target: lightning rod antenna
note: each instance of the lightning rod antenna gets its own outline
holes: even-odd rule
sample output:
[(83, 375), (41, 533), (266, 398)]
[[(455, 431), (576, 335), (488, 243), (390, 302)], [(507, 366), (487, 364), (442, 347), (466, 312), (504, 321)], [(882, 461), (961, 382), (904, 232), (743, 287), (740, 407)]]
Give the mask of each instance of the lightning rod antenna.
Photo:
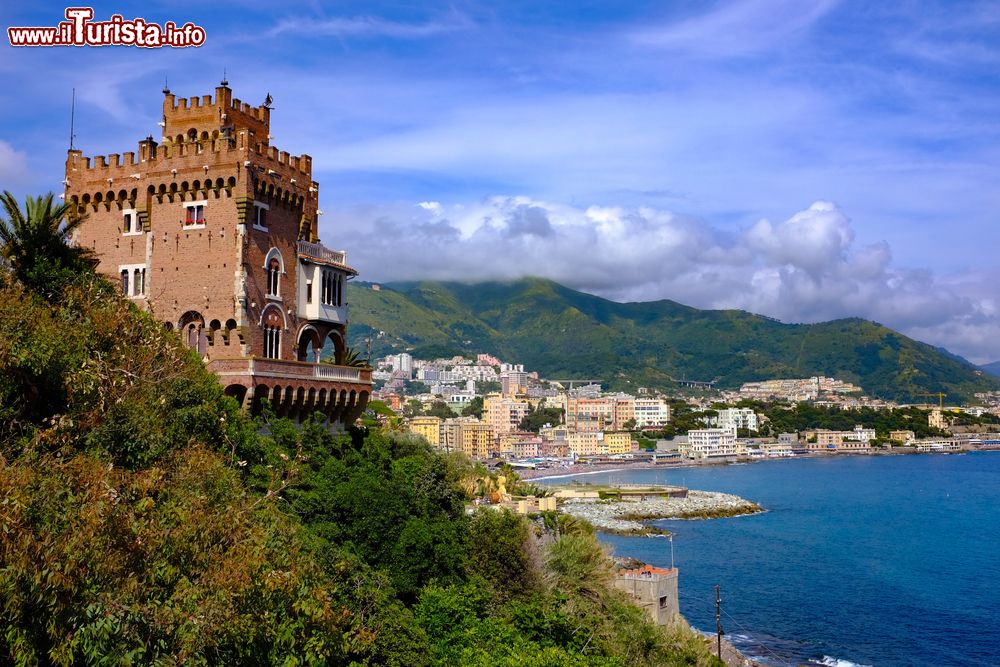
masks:
[(75, 125), (75, 87), (73, 87), (71, 95), (71, 124), (70, 133), (69, 150), (74, 150), (74, 141), (75, 133), (74, 135)]

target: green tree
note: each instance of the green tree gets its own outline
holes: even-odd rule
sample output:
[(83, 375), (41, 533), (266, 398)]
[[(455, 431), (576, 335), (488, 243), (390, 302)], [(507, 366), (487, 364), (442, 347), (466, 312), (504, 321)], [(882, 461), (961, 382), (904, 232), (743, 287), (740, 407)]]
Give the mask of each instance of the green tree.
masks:
[(436, 400), (429, 406), (425, 412), (426, 415), (432, 416), (436, 416), (442, 419), (454, 418), (455, 414), (445, 402), (440, 400)]
[(69, 217), (71, 207), (67, 204), (54, 204), (52, 193), (38, 197), (26, 197), (24, 211), (9, 191), (4, 191), (0, 199), (6, 217), (0, 217), (0, 255), (18, 280), (45, 298), (52, 299), (78, 274), (92, 271), (93, 256), (90, 250), (71, 244), (71, 236), (83, 221), (83, 217)]
[(484, 401), (483, 397), (477, 395), (462, 409), (462, 416), (473, 416), (481, 420), (484, 409)]
[(535, 432), (539, 432), (541, 428), (547, 425), (557, 425), (563, 422), (563, 409), (544, 407), (544, 401), (538, 404), (535, 409), (526, 414), (519, 426), (520, 430)]
[(529, 554), (528, 531), (527, 523), (519, 516), (506, 510), (498, 511), (483, 510), (477, 513), (471, 522), (467, 555), (469, 569), (486, 580), (497, 597), (504, 599), (527, 593), (537, 585), (538, 577)]

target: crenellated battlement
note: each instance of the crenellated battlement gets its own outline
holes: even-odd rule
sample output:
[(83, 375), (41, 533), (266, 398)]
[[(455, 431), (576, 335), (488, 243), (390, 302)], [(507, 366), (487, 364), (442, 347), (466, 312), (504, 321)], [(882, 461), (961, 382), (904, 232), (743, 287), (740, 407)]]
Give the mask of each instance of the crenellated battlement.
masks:
[[(134, 206), (139, 196), (186, 196), (193, 193), (224, 190), (237, 197), (250, 195), (281, 205), (302, 206), (313, 211), (318, 203), (318, 184), (312, 179), (312, 157), (307, 155), (296, 156), (269, 145), (267, 133), (270, 109), (265, 105), (255, 107), (233, 98), (228, 86), (218, 86), (215, 95), (178, 99), (166, 91), (164, 99), (164, 136), (161, 144), (150, 136), (137, 143), (137, 150), (105, 155), (86, 156), (79, 150), (68, 151), (66, 163), (66, 199), (90, 205), (130, 202)], [(307, 213), (306, 217), (314, 220), (315, 214)]]
[(224, 84), (216, 87), (215, 95), (194, 96), (189, 98), (177, 97), (168, 90), (164, 90), (162, 127), (165, 142), (182, 143), (188, 141), (208, 138), (219, 133), (232, 136), (242, 131), (248, 133), (253, 139), (252, 143), (269, 143), (269, 132), (270, 110), (266, 102), (255, 107), (232, 96), (232, 90)]

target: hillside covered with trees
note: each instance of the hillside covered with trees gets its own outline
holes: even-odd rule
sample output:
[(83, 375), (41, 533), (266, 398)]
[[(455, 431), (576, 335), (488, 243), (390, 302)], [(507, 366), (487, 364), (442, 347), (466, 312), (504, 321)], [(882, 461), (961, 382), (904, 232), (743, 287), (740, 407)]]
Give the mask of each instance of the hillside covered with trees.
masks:
[(441, 456), (416, 437), (370, 426), (335, 435), (312, 419), (299, 426), (266, 413), (256, 422), (239, 410), (193, 352), (94, 273), (86, 253), (69, 245), (65, 210), (48, 199), (31, 200), (23, 213), (8, 194), (0, 231), (0, 486), (0, 655), (10, 664), (481, 665), (716, 665), (703, 640), (687, 631), (657, 628), (611, 584), (612, 565), (587, 524), (554, 515), (532, 521), (501, 511), (466, 512), (467, 501), (491, 488), (491, 476), (459, 455)]
[(774, 378), (825, 375), (857, 384), (874, 396), (919, 401), (923, 392), (946, 392), (950, 402), (971, 398), (976, 392), (1000, 389), (1000, 381), (960, 358), (870, 321), (851, 318), (815, 324), (788, 324), (742, 311), (699, 310), (668, 300), (640, 303), (619, 303), (574, 290), (547, 280), (532, 278), (509, 282), (461, 283), (427, 282), (383, 284), (378, 292), (362, 282), (348, 289), (352, 320), (351, 345), (361, 348), (371, 336), (374, 356), (407, 351), (420, 358), (487, 352), (537, 371), (549, 378), (598, 379), (617, 390), (638, 386), (670, 388), (679, 380), (718, 380), (718, 387), (735, 388), (744, 382)]

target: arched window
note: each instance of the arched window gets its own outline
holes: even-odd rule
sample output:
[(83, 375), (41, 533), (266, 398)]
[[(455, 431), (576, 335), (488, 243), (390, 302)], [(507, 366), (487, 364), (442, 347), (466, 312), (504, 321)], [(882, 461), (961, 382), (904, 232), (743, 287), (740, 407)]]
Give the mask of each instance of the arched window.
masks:
[(321, 273), (321, 302), (325, 305), (339, 307), (343, 305), (343, 289), (344, 275), (336, 271), (323, 269)]
[(121, 271), (121, 286), (122, 292), (126, 295), (130, 295), (129, 286), (129, 272), (126, 268)]
[(145, 275), (145, 269), (136, 268), (134, 271), (134, 278), (133, 283), (134, 295), (141, 295), (145, 293), (145, 287), (144, 283)]
[(285, 271), (283, 258), (280, 252), (276, 247), (272, 247), (266, 255), (264, 263), (264, 267), (266, 274), (266, 296), (276, 298), (280, 296), (280, 277)]
[(260, 323), (264, 333), (263, 348), (263, 357), (277, 359), (281, 358), (281, 334), (287, 325), (283, 310), (277, 305), (272, 303), (265, 307), (262, 313)]
[(279, 296), (281, 266), (277, 258), (270, 259), (267, 269), (267, 296)]
[(280, 358), (280, 348), (281, 328), (273, 326), (264, 326), (264, 357), (269, 358), (276, 359)]

